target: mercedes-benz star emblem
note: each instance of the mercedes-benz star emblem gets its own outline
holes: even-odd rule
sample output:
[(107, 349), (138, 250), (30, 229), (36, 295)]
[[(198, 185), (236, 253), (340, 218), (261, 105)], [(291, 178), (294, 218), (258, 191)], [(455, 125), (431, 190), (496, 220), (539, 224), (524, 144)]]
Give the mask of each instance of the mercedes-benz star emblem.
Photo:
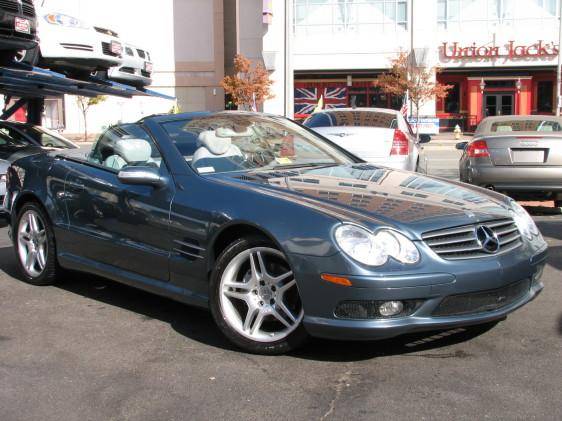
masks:
[(495, 232), (488, 227), (483, 225), (476, 227), (476, 234), (478, 241), (481, 246), (483, 251), (490, 254), (493, 254), (499, 251), (500, 247), (500, 243), (498, 237)]

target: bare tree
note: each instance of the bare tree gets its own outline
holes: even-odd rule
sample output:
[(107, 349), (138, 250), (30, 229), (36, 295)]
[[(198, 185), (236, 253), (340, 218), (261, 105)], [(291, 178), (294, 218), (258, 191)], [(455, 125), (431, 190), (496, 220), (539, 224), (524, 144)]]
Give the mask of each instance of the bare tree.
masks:
[(82, 114), (84, 122), (84, 140), (86, 143), (88, 136), (88, 131), (87, 116), (90, 108), (103, 102), (107, 100), (107, 96), (86, 97), (82, 96), (77, 96), (76, 99), (77, 104)]

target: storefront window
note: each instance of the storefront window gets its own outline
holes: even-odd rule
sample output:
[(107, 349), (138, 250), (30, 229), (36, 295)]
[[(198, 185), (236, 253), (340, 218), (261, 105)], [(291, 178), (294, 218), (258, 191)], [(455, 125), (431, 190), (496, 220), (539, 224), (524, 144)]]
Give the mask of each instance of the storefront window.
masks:
[(537, 87), (537, 112), (550, 113), (553, 111), (553, 81), (539, 81)]
[(451, 85), (453, 86), (448, 92), (447, 96), (445, 97), (444, 104), (444, 111), (447, 113), (457, 114), (460, 113), (460, 83), (452, 83)]
[(407, 29), (407, 0), (295, 0), (294, 23), (295, 34), (307, 35), (352, 33), (366, 35)]

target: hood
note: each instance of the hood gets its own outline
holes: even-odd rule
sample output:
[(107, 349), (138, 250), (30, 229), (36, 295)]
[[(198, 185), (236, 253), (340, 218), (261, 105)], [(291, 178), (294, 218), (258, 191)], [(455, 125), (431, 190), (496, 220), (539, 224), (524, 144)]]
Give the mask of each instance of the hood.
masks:
[(296, 202), (332, 216), (344, 222), (354, 222), (373, 229), (382, 225), (393, 227), (409, 234), (414, 239), (420, 239), (422, 233), (434, 230), (482, 222), (510, 217), (508, 199), (504, 196), (476, 187), (411, 172), (390, 169), (369, 164), (349, 165), (298, 170), (268, 171), (230, 174), (226, 173), (210, 176), (224, 183), (235, 184), (242, 188), (250, 189)]

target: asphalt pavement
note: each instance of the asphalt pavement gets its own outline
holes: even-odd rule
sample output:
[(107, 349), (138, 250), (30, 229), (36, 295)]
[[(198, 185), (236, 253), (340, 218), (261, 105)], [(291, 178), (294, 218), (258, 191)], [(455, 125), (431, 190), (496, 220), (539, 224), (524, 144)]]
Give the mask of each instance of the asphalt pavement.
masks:
[[(429, 333), (376, 342), (341, 342), (314, 340), (303, 349), (288, 355), (272, 357), (249, 355), (236, 350), (220, 335), (208, 313), (100, 278), (78, 274), (68, 276), (59, 286), (33, 287), (22, 282), (17, 273), (6, 229), (0, 230), (0, 420), (205, 420), (210, 419), (243, 420), (283, 419), (291, 420), (412, 419), (521, 419), (560, 420), (562, 411), (562, 215), (535, 217), (550, 246), (549, 261), (544, 274), (545, 290), (537, 299), (494, 327)], [(436, 173), (454, 176), (454, 168), (441, 168), (455, 151), (442, 150), (431, 155)]]

